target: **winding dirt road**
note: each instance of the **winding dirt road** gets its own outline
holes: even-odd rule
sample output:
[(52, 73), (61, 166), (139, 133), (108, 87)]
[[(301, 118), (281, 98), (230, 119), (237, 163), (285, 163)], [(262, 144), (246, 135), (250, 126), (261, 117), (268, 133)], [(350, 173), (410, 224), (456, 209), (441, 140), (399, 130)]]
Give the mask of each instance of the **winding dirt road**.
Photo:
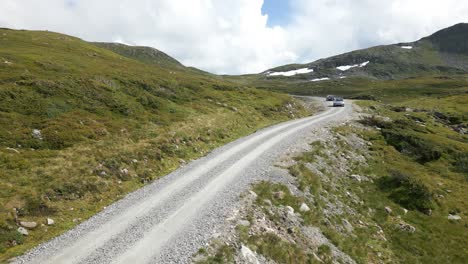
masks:
[(206, 243), (218, 224), (223, 222), (226, 214), (239, 197), (239, 193), (248, 188), (251, 183), (265, 176), (268, 166), (271, 166), (276, 157), (286, 152), (289, 145), (296, 141), (305, 131), (324, 126), (334, 121), (343, 121), (348, 119), (352, 110), (352, 104), (342, 108), (329, 108), (314, 116), (282, 123), (259, 131), (247, 137), (235, 141), (215, 150), (210, 154), (183, 167), (145, 187), (130, 194), (72, 230), (34, 249), (25, 255), (18, 258), (18, 263), (183, 263), (190, 262), (190, 256)]

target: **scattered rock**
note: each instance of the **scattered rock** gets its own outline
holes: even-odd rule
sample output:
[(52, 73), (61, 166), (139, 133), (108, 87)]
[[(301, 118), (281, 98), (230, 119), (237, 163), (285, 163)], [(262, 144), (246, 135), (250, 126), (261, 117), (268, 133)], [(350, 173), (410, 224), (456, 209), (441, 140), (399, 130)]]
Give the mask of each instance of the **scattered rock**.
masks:
[(125, 176), (129, 175), (129, 170), (126, 168), (122, 169), (121, 168), (120, 173)]
[(343, 219), (342, 222), (345, 229), (348, 233), (352, 233), (352, 232), (354, 229), (352, 225), (347, 219)]
[(32, 133), (32, 137), (36, 139), (41, 140), (43, 139), (42, 135), (41, 130), (37, 129), (33, 129)]
[(392, 209), (391, 208), (387, 206), (386, 208), (385, 206), (385, 212), (386, 210), (387, 214), (391, 214), (392, 213)]
[(25, 236), (28, 236), (29, 234), (27, 229), (23, 227), (19, 227), (17, 230), (19, 233)]
[(358, 182), (372, 181), (370, 180), (369, 179), (369, 178), (365, 176), (354, 174), (350, 175), (347, 177)]
[(33, 221), (20, 221), (20, 223), (19, 223), (22, 227), (30, 229), (33, 229), (37, 227), (37, 223)]
[(249, 191), (249, 192), (252, 197), (252, 198), (256, 199), (258, 196), (254, 191)]
[(404, 208), (403, 209), (405, 216), (408, 212), (408, 210)]
[(138, 160), (137, 159), (133, 159), (132, 162), (133, 163), (138, 163)]
[(451, 220), (456, 221), (461, 220), (461, 217), (458, 215), (449, 214), (448, 216), (448, 220)]
[(259, 264), (259, 262), (255, 254), (247, 247), (243, 245), (241, 247), (241, 256), (244, 262), (244, 263), (253, 264)]
[(352, 174), (354, 175), (347, 176), (350, 178), (358, 182), (361, 182), (362, 180), (360, 175)]
[(268, 199), (264, 199), (263, 202), (269, 206), (272, 206), (272, 202)]
[(285, 207), (288, 214), (294, 214), (294, 210), (291, 206), (287, 206)]
[(416, 229), (415, 227), (408, 224), (404, 222), (402, 222), (398, 224), (399, 229), (406, 232), (413, 233), (417, 230)]
[(285, 195), (286, 194), (282, 191), (277, 191), (279, 192), (276, 192), (273, 194), (275, 199), (279, 199), (280, 200), (284, 199)]
[(179, 163), (183, 165), (187, 163), (184, 159), (179, 159)]
[(46, 224), (50, 226), (50, 225), (54, 225), (55, 223), (55, 221), (53, 219), (49, 218), (46, 219)]
[(7, 147), (6, 149), (8, 150), (19, 154), (21, 152), (17, 150), (18, 149)]
[(250, 226), (250, 222), (247, 220), (240, 220), (239, 219), (238, 224), (245, 227), (249, 227)]
[(306, 212), (310, 211), (309, 205), (308, 207), (307, 204), (303, 203), (302, 203), (299, 210), (302, 212)]

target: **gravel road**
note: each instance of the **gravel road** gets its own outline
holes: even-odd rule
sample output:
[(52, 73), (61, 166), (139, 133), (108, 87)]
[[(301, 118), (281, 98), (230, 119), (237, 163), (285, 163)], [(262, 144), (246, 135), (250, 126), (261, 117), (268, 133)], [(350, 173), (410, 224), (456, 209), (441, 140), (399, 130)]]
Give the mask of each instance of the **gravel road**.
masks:
[(249, 136), (230, 143), (154, 182), (128, 195), (70, 231), (32, 250), (27, 254), (17, 258), (17, 263), (190, 263), (191, 256), (207, 243), (217, 226), (223, 222), (230, 210), (239, 200), (239, 193), (247, 189), (253, 182), (267, 178), (268, 169), (277, 157), (288, 151), (288, 147), (300, 140), (302, 134), (316, 128), (347, 120), (352, 112), (352, 105), (348, 104), (343, 108), (326, 107), (326, 110), (314, 116), (282, 123), (259, 131)]

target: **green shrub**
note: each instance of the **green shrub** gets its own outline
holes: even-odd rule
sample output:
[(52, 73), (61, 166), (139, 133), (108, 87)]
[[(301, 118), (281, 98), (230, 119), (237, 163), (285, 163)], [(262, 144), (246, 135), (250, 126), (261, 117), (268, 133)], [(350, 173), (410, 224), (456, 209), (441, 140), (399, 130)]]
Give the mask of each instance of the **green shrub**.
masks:
[(442, 151), (440, 147), (436, 145), (431, 142), (421, 138), (415, 134), (405, 131), (397, 129), (396, 130), (392, 130), (383, 130), (382, 132), (388, 144), (393, 146), (400, 152), (407, 155), (413, 157), (417, 162), (424, 163), (440, 159), (442, 155)]
[(275, 234), (268, 233), (260, 236), (253, 236), (249, 238), (249, 245), (260, 254), (265, 256), (273, 260), (277, 263), (285, 263), (289, 264), (298, 263), (310, 263), (312, 260), (312, 256), (307, 255), (303, 250), (296, 245), (283, 240)]
[(55, 210), (49, 206), (45, 200), (41, 197), (33, 195), (27, 195), (25, 198), (25, 205), (21, 208), (18, 209), (18, 213), (20, 216), (25, 215), (39, 216), (43, 216), (52, 214)]
[(382, 128), (389, 127), (391, 122), (385, 121), (383, 119), (373, 115), (371, 116), (365, 116), (360, 119), (359, 122), (360, 123), (367, 126)]
[(404, 207), (411, 210), (418, 210), (422, 212), (427, 212), (428, 210), (433, 208), (433, 199), (432, 194), (428, 187), (414, 176), (405, 172), (395, 170), (390, 172), (390, 174), (379, 179), (377, 184), (382, 191), (389, 192), (389, 198)]
[(453, 164), (455, 168), (456, 171), (460, 172), (465, 174), (465, 178), (468, 178), (468, 153), (464, 152), (465, 153), (458, 153), (454, 154), (454, 160)]
[(0, 253), (6, 252), (7, 248), (14, 246), (16, 244), (23, 244), (24, 240), (24, 239), (23, 235), (19, 233), (16, 229), (12, 229), (5, 226), (0, 226)]

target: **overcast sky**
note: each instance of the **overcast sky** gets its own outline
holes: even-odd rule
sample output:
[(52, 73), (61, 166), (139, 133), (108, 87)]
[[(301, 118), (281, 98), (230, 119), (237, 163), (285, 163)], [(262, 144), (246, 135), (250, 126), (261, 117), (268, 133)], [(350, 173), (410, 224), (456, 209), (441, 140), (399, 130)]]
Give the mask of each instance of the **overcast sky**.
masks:
[(0, 26), (19, 29), (35, 29), (55, 31), (72, 35), (91, 41), (121, 42), (126, 44), (151, 46), (166, 52), (186, 65), (196, 67), (215, 73), (227, 73), (232, 74), (260, 72), (272, 67), (295, 62), (303, 63), (352, 50), (376, 45), (417, 40), (440, 29), (461, 22), (468, 22), (468, 0), (462, 0), (0, 0)]

